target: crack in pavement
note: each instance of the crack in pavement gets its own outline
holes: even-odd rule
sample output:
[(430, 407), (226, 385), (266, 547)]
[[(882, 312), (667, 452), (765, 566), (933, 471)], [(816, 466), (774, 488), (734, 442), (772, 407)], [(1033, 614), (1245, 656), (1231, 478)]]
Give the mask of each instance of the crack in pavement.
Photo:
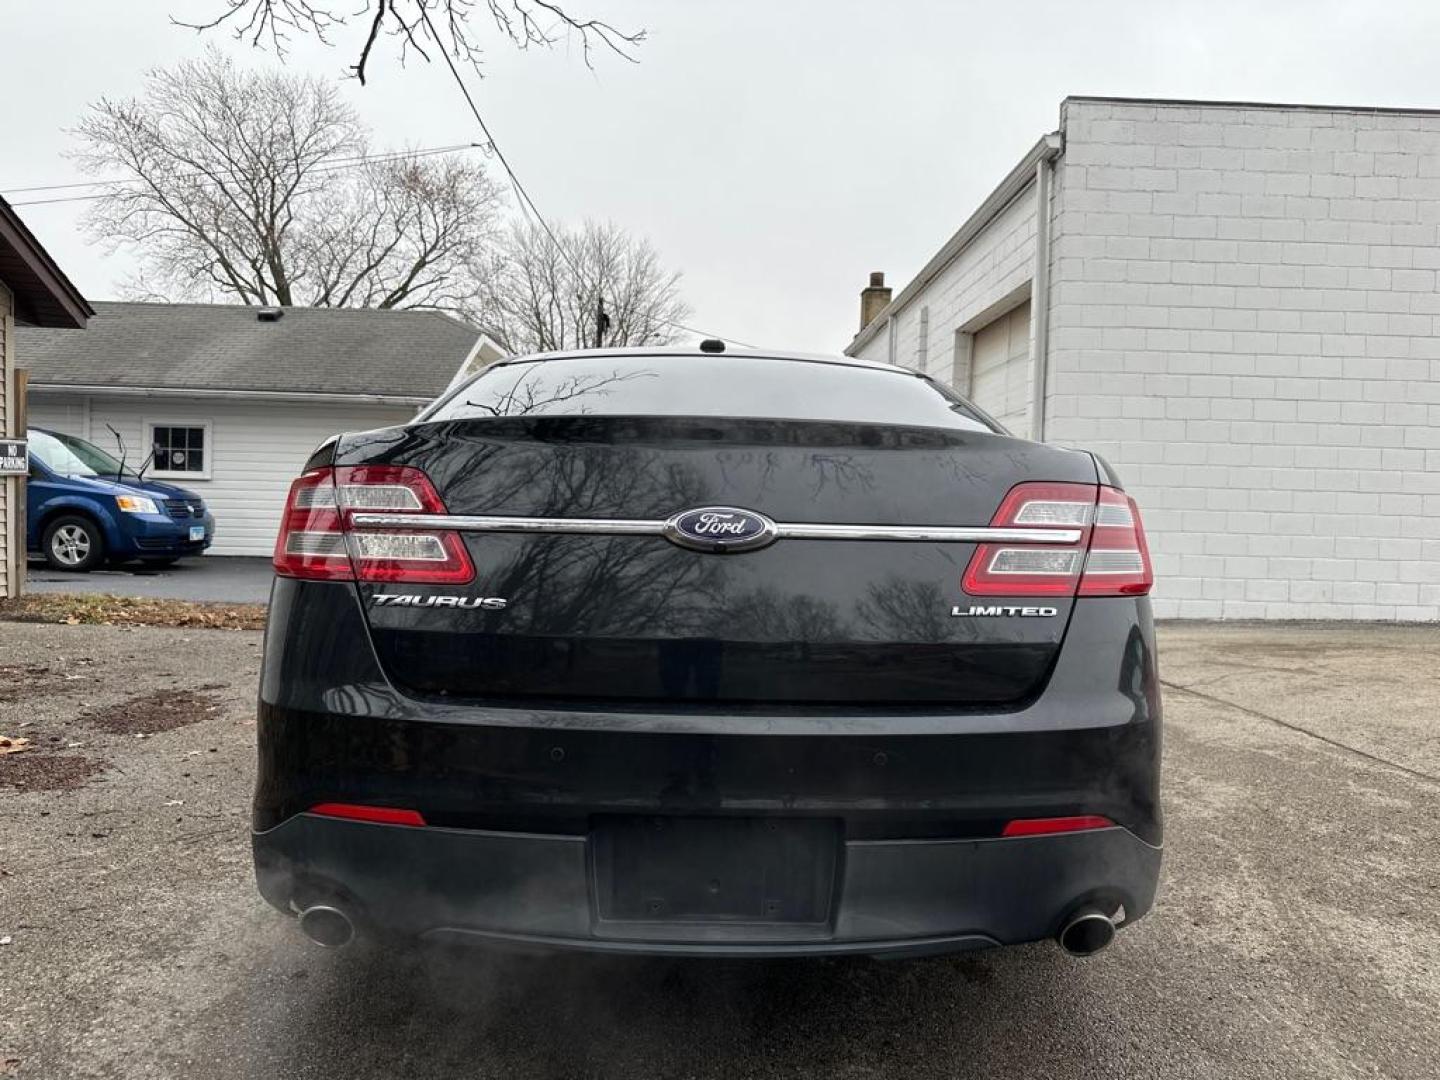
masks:
[(1311, 738), (1379, 765), (1397, 770), (1415, 778), (1440, 785), (1440, 777), (1380, 756), (1278, 717), (1196, 689), (1192, 687), (1160, 679), (1161, 685), (1169, 689), (1189, 694), (1206, 701), (1231, 708), (1242, 713), (1274, 724), (1288, 730)]

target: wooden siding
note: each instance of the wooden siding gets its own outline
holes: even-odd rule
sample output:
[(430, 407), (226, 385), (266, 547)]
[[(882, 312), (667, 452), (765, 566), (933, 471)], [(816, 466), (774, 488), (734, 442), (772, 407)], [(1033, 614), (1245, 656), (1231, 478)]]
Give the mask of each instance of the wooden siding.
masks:
[(319, 404), (189, 398), (140, 398), (92, 396), (88, 398), (32, 389), (29, 413), (30, 425), (78, 435), (114, 454), (115, 442), (105, 424), (114, 425), (127, 443), (129, 465), (138, 465), (146, 453), (146, 422), (207, 423), (211, 426), (210, 479), (165, 479), (196, 492), (208, 502), (217, 522), (212, 554), (270, 556), (289, 486), (312, 451), (331, 434), (400, 424), (413, 416), (417, 408), (355, 404)]

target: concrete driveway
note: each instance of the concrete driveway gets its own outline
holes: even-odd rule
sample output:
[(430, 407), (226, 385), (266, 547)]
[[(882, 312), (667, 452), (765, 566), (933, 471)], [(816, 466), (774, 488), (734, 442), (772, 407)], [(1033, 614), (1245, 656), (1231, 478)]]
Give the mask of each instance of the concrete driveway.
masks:
[(42, 561), (30, 560), (27, 570), (27, 588), (34, 593), (102, 593), (122, 596), (236, 603), (267, 603), (273, 574), (269, 558), (230, 556), (202, 556), (183, 559), (166, 569), (150, 569), (136, 564), (81, 573), (69, 573), (52, 570)]
[[(0, 624), (0, 732), (37, 739), (48, 762), (71, 760), (66, 791), (0, 792), (0, 979), (0, 1077), (314, 1078), (749, 1077), (1286, 1078), (1435, 1077), (1440, 1037), (1440, 636), (1434, 628), (1171, 626), (1161, 632), (1167, 697), (1165, 874), (1155, 911), (1092, 961), (1071, 960), (1049, 944), (921, 962), (675, 962), (573, 959), (428, 962), (361, 949), (319, 952), (253, 894), (247, 851), (247, 802), (253, 775), (253, 702), (259, 641), (256, 633)], [(137, 729), (169, 727), (177, 715), (201, 720), (142, 738)]]

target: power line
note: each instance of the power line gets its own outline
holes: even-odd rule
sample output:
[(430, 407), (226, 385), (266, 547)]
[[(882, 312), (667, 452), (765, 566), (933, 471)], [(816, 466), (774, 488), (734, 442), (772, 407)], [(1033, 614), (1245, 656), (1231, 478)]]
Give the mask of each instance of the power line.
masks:
[(448, 51), (441, 43), (441, 39), (432, 22), (427, 8), (421, 4), (420, 13), (446, 62), (449, 69), (487, 141), (491, 150), (506, 172), (521, 201), (522, 211), (526, 203), (533, 211), (541, 226), (561, 255), (577, 275), (582, 275), (579, 267), (560, 243), (544, 217), (536, 206), (501, 150), (486, 124)]
[[(328, 167), (318, 167), (310, 170), (310, 174), (326, 174), (373, 164), (381, 164), (394, 161), (423, 158), (476, 148), (479, 144), (467, 143), (444, 147), (423, 148), (415, 151), (394, 151), (376, 155), (364, 155), (319, 159), (320, 162), (332, 162)], [(122, 192), (112, 190), (84, 195), (64, 196), (54, 198), (23, 200), (10, 203), (14, 207), (93, 201), (111, 197)], [(26, 188), (8, 189), (6, 194), (29, 191), (62, 190), (77, 187), (135, 185), (143, 181), (116, 179), (57, 185), (43, 185)], [(237, 180), (241, 174), (229, 170), (214, 177), (207, 173), (197, 172), (178, 174), (180, 179), (208, 178), (218, 180)]]
[[(420, 13), (465, 100), (485, 137), (491, 150), (504, 169), (519, 197), (522, 215), (527, 204), (542, 228), (561, 256), (577, 276), (583, 278), (583, 272), (559, 240), (525, 188), (498, 145), (476, 105), (466, 84), (434, 26), (426, 7), (421, 4)], [(739, 341), (689, 327), (671, 320), (659, 320), (663, 324), (702, 337), (715, 337), (746, 349), (756, 347)]]
[(720, 335), (711, 331), (707, 331), (687, 326), (681, 323), (671, 320), (659, 320), (665, 325), (684, 331), (703, 339), (713, 338), (747, 349), (757, 349), (758, 346)]

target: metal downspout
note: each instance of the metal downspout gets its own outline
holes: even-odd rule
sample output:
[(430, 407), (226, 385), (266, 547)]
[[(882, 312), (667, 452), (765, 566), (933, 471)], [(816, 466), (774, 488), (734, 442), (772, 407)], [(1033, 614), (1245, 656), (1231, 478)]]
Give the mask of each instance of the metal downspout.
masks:
[(1052, 223), (1051, 193), (1054, 164), (1063, 149), (1062, 136), (1057, 132), (1045, 136), (1045, 152), (1036, 164), (1036, 249), (1032, 283), (1032, 316), (1034, 324), (1034, 348), (1032, 363), (1031, 439), (1038, 442), (1044, 440), (1045, 430), (1046, 385), (1048, 374), (1048, 331), (1050, 296), (1051, 233)]

